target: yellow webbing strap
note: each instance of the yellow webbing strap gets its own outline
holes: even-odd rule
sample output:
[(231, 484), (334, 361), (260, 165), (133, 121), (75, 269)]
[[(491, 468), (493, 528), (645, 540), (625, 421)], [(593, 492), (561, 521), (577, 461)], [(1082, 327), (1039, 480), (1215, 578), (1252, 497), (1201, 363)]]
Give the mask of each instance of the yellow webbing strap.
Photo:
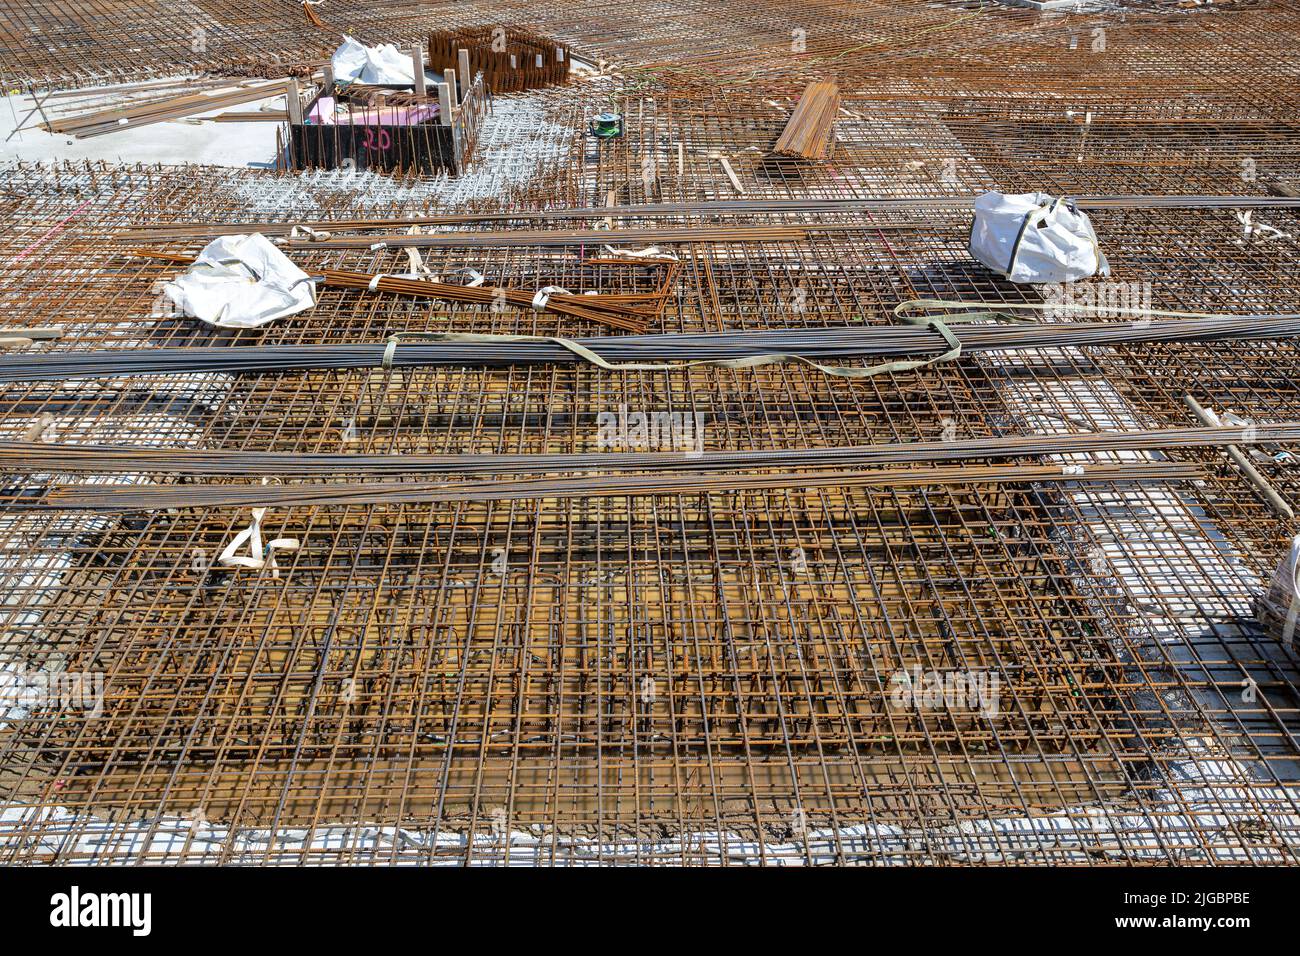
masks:
[(592, 350), (575, 341), (563, 337), (445, 332), (396, 333), (389, 337), (381, 364), (384, 369), (390, 369), (397, 344), (402, 340), (472, 343), (500, 343), (547, 342), (559, 345), (592, 364), (608, 371), (669, 371), (704, 366), (740, 369), (790, 362), (804, 364), (830, 376), (852, 379), (859, 379), (886, 373), (908, 371), (959, 358), (963, 346), (943, 321), (931, 318), (903, 318), (908, 322), (932, 327), (944, 340), (949, 347), (944, 353), (924, 359), (895, 360), (864, 368), (823, 365), (794, 353), (772, 353), (733, 359), (710, 359), (686, 361), (677, 363), (611, 363)]
[[(704, 366), (739, 369), (791, 362), (806, 365), (830, 376), (851, 379), (860, 379), (886, 373), (910, 371), (957, 359), (962, 353), (962, 344), (948, 326), (956, 324), (986, 321), (1019, 323), (1034, 321), (1007, 310), (1063, 311), (1185, 318), (1217, 318), (1216, 314), (1123, 308), (1066, 303), (1014, 303), (934, 299), (911, 299), (898, 304), (893, 311), (896, 318), (906, 323), (926, 326), (935, 330), (949, 347), (946, 352), (924, 359), (895, 360), (863, 368), (824, 365), (794, 353), (773, 353), (733, 359), (708, 359), (669, 363), (611, 363), (592, 350), (571, 339), (549, 336), (444, 332), (400, 332), (388, 337), (381, 364), (384, 369), (391, 369), (397, 345), (402, 341), (495, 343), (549, 342), (563, 347), (591, 364), (608, 371), (669, 371)], [(938, 311), (939, 315), (924, 314)]]

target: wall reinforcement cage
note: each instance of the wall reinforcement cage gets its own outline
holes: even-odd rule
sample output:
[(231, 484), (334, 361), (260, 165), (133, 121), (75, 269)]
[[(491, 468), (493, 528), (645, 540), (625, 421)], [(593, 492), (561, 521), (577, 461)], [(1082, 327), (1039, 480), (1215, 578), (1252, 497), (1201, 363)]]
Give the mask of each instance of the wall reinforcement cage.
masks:
[(468, 69), (475, 74), (482, 74), (492, 94), (520, 92), (564, 83), (568, 77), (570, 64), (566, 49), (554, 41), (530, 32), (497, 26), (473, 29), (442, 31), (430, 34), (427, 44), (430, 65), (435, 71)]
[[(300, 109), (303, 122), (290, 121), (283, 126), (289, 170), (345, 169), (432, 174), (446, 172), (460, 176), (473, 152), (484, 117), (491, 107), (484, 79), (480, 73), (466, 89), (452, 90), (457, 81), (436, 84), (434, 93), (420, 97), (408, 89), (367, 87), (364, 93), (318, 89)], [(328, 121), (315, 120), (328, 107)]]

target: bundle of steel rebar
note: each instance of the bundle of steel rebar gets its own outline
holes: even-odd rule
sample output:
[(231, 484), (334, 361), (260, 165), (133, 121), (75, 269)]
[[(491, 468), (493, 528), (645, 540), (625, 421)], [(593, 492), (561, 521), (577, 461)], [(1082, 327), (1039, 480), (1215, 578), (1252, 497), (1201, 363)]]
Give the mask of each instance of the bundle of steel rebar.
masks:
[(70, 134), (80, 138), (86, 138), (255, 101), (283, 94), (286, 90), (286, 81), (280, 80), (214, 93), (192, 93), (139, 105), (105, 109), (50, 121), (41, 125), (49, 131)]
[[(83, 351), (21, 352), (0, 356), (0, 382), (48, 381), (115, 376), (191, 373), (259, 373), (382, 368), (387, 354), (392, 368), (447, 366), (488, 367), (589, 362), (579, 351), (588, 350), (614, 366), (701, 362), (724, 363), (768, 356), (774, 361), (802, 359), (812, 362), (921, 355), (946, 351), (948, 342), (938, 330), (916, 324), (824, 329), (793, 329), (724, 333), (681, 333), (580, 338), (571, 340), (526, 336), (490, 336), (441, 333), (441, 340), (417, 342), (358, 344), (122, 349)], [(969, 325), (957, 333), (964, 353), (1123, 344), (1282, 339), (1300, 336), (1300, 315), (1286, 315), (1098, 323), (1039, 323)], [(382, 281), (422, 285), (417, 280)]]
[[(1253, 425), (1249, 431), (1240, 427), (1201, 427), (1094, 432), (1079, 434), (1008, 436), (815, 448), (690, 452), (606, 452), (555, 454), (429, 454), (313, 453), (145, 447), (121, 445), (79, 445), (33, 441), (0, 442), (0, 471), (12, 473), (160, 473), (180, 475), (227, 475), (319, 478), (328, 475), (396, 475), (441, 474), (509, 475), (634, 470), (702, 472), (765, 468), (843, 468), (867, 466), (1206, 447), (1300, 441), (1300, 422)], [(1086, 466), (1073, 465), (1073, 473), (1086, 473)]]
[(591, 244), (598, 246), (609, 244), (689, 242), (694, 243), (736, 243), (798, 241), (806, 239), (810, 232), (845, 232), (863, 227), (850, 224), (790, 225), (705, 225), (623, 229), (523, 230), (468, 232), (448, 232), (414, 235), (408, 233), (287, 240), (289, 246), (305, 248), (377, 249), (387, 247), (462, 248), (536, 246), (540, 247)]
[(1203, 477), (1203, 470), (1196, 465), (1166, 462), (1130, 462), (1086, 466), (954, 466), (899, 470), (862, 470), (827, 472), (731, 473), (721, 476), (678, 474), (589, 476), (502, 481), (436, 482), (367, 482), (254, 485), (240, 484), (77, 485), (59, 486), (44, 498), (14, 502), (15, 507), (37, 510), (131, 511), (226, 506), (276, 507), (447, 502), (469, 502), (668, 495), (792, 489), (816, 489), (888, 487), (893, 489), (977, 483), (988, 484), (1184, 481)]
[[(325, 269), (315, 271), (326, 286), (356, 290), (389, 292), (409, 296), (490, 305), (498, 302), (596, 322), (626, 331), (644, 332), (649, 320), (660, 313), (664, 296), (627, 297), (604, 295), (579, 295), (556, 291), (541, 293), (487, 286), (473, 286), (393, 276)], [(195, 256), (146, 250), (132, 250), (135, 255), (178, 263), (191, 263)], [(649, 304), (639, 305), (636, 299), (645, 299)]]
[(839, 109), (839, 86), (832, 82), (812, 82), (806, 87), (787, 124), (776, 142), (774, 151), (779, 154), (807, 159), (822, 160), (829, 156), (833, 139), (833, 124)]
[[(257, 232), (269, 235), (289, 234), (295, 227), (307, 226), (317, 231), (359, 231), (397, 228), (412, 225), (455, 225), (487, 222), (641, 218), (646, 219), (762, 215), (827, 214), (835, 215), (868, 212), (918, 212), (935, 209), (970, 210), (975, 195), (896, 198), (834, 199), (745, 199), (641, 204), (396, 217), (379, 220), (346, 219), (281, 222), (156, 222), (121, 227), (118, 235), (137, 241), (200, 237)], [(1066, 196), (1081, 209), (1239, 209), (1300, 207), (1300, 198), (1266, 196), (1160, 195)], [(893, 228), (897, 223), (872, 223), (872, 229), (882, 225)]]
[(557, 291), (544, 293), (516, 290), (484, 285), (475, 287), (438, 282), (333, 270), (323, 270), (318, 273), (324, 277), (326, 286), (387, 292), (424, 298), (437, 298), (479, 304), (507, 303), (514, 306), (550, 312), (568, 317), (585, 319), (627, 331), (642, 332), (647, 328), (648, 319), (657, 313), (656, 309), (608, 301), (610, 297), (599, 294), (583, 295)]
[(702, 216), (710, 217), (767, 214), (882, 212), (942, 208), (969, 208), (974, 197), (930, 197), (917, 199), (882, 199), (840, 200), (836, 199), (714, 200), (694, 202), (655, 203), (593, 207), (575, 207), (504, 212), (479, 212), (433, 215), (419, 215), (380, 219), (347, 219), (284, 222), (155, 222), (120, 227), (118, 235), (138, 241), (259, 232), (269, 235), (288, 234), (295, 228), (305, 226), (317, 231), (358, 231), (404, 227), (412, 225), (458, 225), (486, 222), (632, 218), (649, 219)]

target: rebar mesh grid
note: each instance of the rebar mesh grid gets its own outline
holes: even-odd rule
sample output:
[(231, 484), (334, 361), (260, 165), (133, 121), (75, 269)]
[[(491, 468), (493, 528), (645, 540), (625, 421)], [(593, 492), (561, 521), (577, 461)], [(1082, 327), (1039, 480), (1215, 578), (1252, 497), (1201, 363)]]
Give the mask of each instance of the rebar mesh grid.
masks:
[[(103, 674), (103, 713), (10, 712), (0, 734), (0, 859), (6, 862), (385, 863), (1289, 863), (1298, 838), (1296, 655), (1256, 625), (1251, 604), (1294, 534), (1219, 451), (1168, 450), (1138, 457), (1200, 464), (1197, 481), (736, 492), (579, 500), (275, 508), (262, 519), (268, 535), (299, 541), (262, 569), (219, 567), (214, 558), (251, 521), (247, 509), (213, 508), (119, 515), (27, 510), (54, 486), (123, 478), (7, 473), (0, 502), (0, 623), (6, 653), (26, 667)], [(969, 196), (989, 187), (1081, 194), (1266, 195), (1296, 167), (1293, 90), (1243, 96), (1231, 75), (1186, 70), (1186, 47), (1205, 24), (1157, 5), (1062, 20), (1028, 11), (901, 4), (816, 7), (843, 34), (813, 54), (838, 57), (845, 99), (830, 163), (804, 166), (765, 159), (812, 64), (801, 60), (751, 80), (716, 69), (728, 48), (767, 31), (775, 64), (791, 30), (784, 10), (757, 8), (738, 35), (717, 29), (718, 10), (701, 3), (654, 34), (606, 39), (598, 54), (668, 70), (629, 81), (615, 76), (498, 100), (484, 127), (472, 176), (461, 180), (98, 166), (10, 166), (0, 187), (0, 330), (60, 324), (64, 337), (34, 349), (379, 342), (398, 330), (594, 335), (607, 330), (541, 313), (323, 289), (316, 310), (256, 331), (217, 332), (169, 312), (159, 284), (178, 267), (136, 256), (125, 227), (170, 222), (290, 222), (740, 198), (716, 154), (728, 155), (748, 198)], [(580, 367), (182, 376), (12, 384), (0, 392), (0, 439), (301, 452), (584, 452), (598, 449), (601, 412), (697, 413), (707, 449), (772, 449), (1194, 425), (1181, 396), (1262, 422), (1300, 421), (1294, 342), (1062, 349), (963, 359), (919, 372), (847, 383), (795, 366), (627, 374)], [(963, 210), (930, 208), (851, 214), (725, 216), (736, 223), (836, 222), (849, 228), (793, 241), (673, 244), (678, 263), (654, 331), (728, 331), (888, 322), (896, 303), (915, 296), (1034, 303), (1044, 290), (1007, 284), (968, 261)], [(1118, 283), (1141, 290), (1154, 308), (1251, 313), (1299, 312), (1295, 210), (1112, 208), (1092, 214)], [(657, 280), (592, 267), (598, 249), (425, 249), (433, 274), (475, 269), (494, 285), (637, 293)], [(1034, 81), (1078, 53), (1057, 38), (1107, 16), (1109, 45), (1130, 51), (1052, 104), (1025, 96), (988, 51), (1002, 23)], [(1229, 13), (1242, 60), (1284, 66), (1286, 4), (1259, 4)], [(985, 700), (918, 709), (899, 697), (912, 677), (979, 677)], [(402, 251), (292, 247), (303, 267), (402, 272)], [(529, 5), (537, 29), (579, 48), (589, 27), (577, 10)], [(583, 137), (585, 118), (613, 101), (629, 132), (605, 146)], [(1258, 464), (1292, 502), (1300, 492), (1287, 448)], [(934, 30), (881, 63), (876, 39), (893, 27)], [(676, 219), (615, 220), (613, 227), (714, 223), (690, 212)], [(961, 55), (960, 75), (928, 77), (935, 58)], [(653, 8), (618, 5), (610, 13), (630, 25)], [(152, 244), (192, 252), (202, 239)], [(726, 74), (711, 90), (698, 71)]]

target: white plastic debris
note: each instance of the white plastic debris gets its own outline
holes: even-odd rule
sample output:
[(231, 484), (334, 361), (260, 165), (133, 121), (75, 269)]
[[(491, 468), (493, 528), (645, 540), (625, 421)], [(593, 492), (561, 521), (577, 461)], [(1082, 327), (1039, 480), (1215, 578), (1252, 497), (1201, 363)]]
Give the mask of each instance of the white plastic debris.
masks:
[(971, 255), (990, 269), (1017, 283), (1047, 283), (1070, 282), (1097, 274), (1109, 275), (1109, 268), (1087, 215), (1061, 200), (1043, 193), (1011, 194), (987, 192), (976, 199), (974, 220), (969, 245)]
[(1300, 618), (1300, 534), (1292, 540), (1291, 547), (1274, 572), (1267, 591), (1256, 601), (1257, 617), (1267, 632), (1287, 646), (1292, 646), (1297, 622)]
[[(240, 567), (258, 570), (269, 565), (273, 578), (278, 579), (280, 575), (279, 567), (275, 554), (276, 550), (297, 551), (301, 542), (295, 538), (276, 538), (263, 545), (262, 524), (267, 508), (252, 508), (252, 522), (232, 539), (217, 559), (219, 564), (226, 567)], [(242, 555), (237, 552), (247, 543), (249, 555)]]
[(403, 54), (392, 44), (369, 48), (346, 34), (343, 42), (332, 55), (331, 63), (334, 76), (339, 83), (350, 83), (356, 81), (369, 84), (414, 84), (414, 64), (411, 56)]
[(163, 291), (174, 304), (188, 315), (212, 325), (227, 328), (255, 328), (284, 317), (313, 308), (316, 303), (315, 289), (307, 274), (296, 266), (263, 235), (255, 234), (220, 236), (205, 247), (187, 273), (165, 284)]

